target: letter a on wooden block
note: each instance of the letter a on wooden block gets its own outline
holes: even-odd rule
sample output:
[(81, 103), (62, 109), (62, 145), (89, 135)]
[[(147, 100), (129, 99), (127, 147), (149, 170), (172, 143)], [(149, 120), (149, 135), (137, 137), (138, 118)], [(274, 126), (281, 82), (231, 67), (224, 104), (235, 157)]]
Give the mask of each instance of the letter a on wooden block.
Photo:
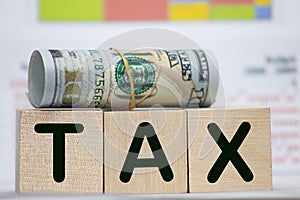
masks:
[(55, 110), (46, 110), (24, 110), (18, 111), (17, 122), (16, 183), (16, 191), (22, 193), (103, 193), (103, 111)]
[(104, 112), (104, 159), (105, 163), (104, 170), (104, 189), (106, 193), (187, 193), (187, 151), (186, 112), (182, 110), (159, 110), (154, 111), (140, 111)]
[(272, 188), (271, 144), (270, 129), (270, 110), (267, 108), (230, 108), (226, 109), (188, 109), (188, 128), (189, 160), (189, 186), (190, 192), (207, 192), (230, 191), (253, 190), (268, 190)]

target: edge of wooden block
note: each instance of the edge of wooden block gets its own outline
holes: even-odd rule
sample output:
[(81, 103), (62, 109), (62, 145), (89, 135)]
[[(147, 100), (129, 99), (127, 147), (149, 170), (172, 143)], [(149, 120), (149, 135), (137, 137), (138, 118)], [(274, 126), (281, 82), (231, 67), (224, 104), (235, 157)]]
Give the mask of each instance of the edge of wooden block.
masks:
[(16, 113), (16, 140), (15, 138), (16, 143), (15, 156), (16, 154), (15, 161), (15, 191), (18, 193), (20, 193), (20, 189), (19, 185), (20, 179), (19, 181), (20, 173), (19, 175), (20, 159), (20, 131), (21, 125), (20, 120), (22, 111), (21, 110), (17, 110)]

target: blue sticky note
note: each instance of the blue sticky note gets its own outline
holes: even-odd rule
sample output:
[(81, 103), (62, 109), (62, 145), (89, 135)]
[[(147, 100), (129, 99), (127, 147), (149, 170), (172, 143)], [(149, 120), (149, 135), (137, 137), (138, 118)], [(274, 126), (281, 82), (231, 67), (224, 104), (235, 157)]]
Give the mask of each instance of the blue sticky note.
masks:
[(271, 6), (256, 6), (256, 18), (259, 19), (271, 19)]

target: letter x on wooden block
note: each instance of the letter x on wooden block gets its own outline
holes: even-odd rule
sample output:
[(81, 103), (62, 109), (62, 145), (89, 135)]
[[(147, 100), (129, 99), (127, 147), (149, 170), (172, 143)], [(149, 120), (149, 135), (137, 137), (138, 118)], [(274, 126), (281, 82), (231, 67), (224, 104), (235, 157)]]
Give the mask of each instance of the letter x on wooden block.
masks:
[(16, 169), (16, 191), (22, 193), (103, 193), (103, 111), (52, 110), (46, 110), (24, 110), (18, 111), (17, 122), (17, 150), (16, 154), (17, 158)]
[(251, 126), (249, 122), (243, 122), (240, 126), (238, 130), (233, 137), (231, 143), (228, 142), (225, 136), (216, 124), (212, 123), (208, 125), (208, 130), (213, 138), (216, 142), (222, 151), (222, 152), (212, 167), (208, 174), (207, 178), (210, 183), (214, 183), (218, 180), (222, 173), (225, 169), (226, 165), (231, 161), (231, 162), (242, 177), (244, 181), (249, 182), (253, 180), (253, 174), (241, 156), (237, 151), (240, 146), (247, 135), (249, 131)]
[(208, 192), (229, 191), (252, 190), (268, 190), (272, 188), (272, 181), (270, 123), (270, 110), (266, 108), (229, 108), (223, 109), (188, 109), (188, 116), (189, 174), (189, 188), (190, 192)]

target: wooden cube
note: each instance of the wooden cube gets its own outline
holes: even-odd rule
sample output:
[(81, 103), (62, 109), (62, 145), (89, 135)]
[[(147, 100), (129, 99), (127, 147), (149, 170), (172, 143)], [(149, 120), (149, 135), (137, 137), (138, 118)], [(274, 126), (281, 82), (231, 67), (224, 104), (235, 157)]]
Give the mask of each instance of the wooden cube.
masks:
[(56, 110), (19, 110), (17, 117), (17, 143), (16, 158), (16, 191), (22, 193), (103, 193), (103, 111), (96, 111)]
[(186, 112), (183, 110), (152, 110), (150, 111), (130, 111), (108, 112), (104, 112), (104, 159), (105, 163), (104, 170), (104, 188), (105, 193), (187, 193), (187, 145)]
[(188, 114), (188, 123), (189, 185), (190, 192), (209, 192), (228, 191), (251, 190), (268, 190), (272, 188), (271, 146), (270, 129), (270, 110), (267, 108), (229, 108), (223, 109), (193, 109), (187, 110)]

